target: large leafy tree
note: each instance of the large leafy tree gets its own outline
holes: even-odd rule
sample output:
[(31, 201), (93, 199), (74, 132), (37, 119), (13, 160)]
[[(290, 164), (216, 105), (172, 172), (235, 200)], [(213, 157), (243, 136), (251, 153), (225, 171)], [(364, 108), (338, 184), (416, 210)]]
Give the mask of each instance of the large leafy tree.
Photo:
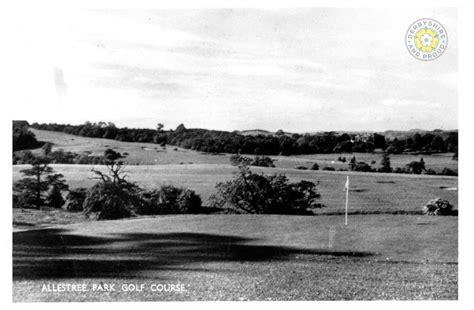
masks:
[(140, 188), (133, 183), (126, 180), (127, 175), (123, 171), (123, 162), (121, 159), (125, 157), (111, 149), (107, 149), (104, 153), (105, 164), (108, 170), (107, 173), (97, 170), (92, 170), (95, 175), (93, 178), (99, 180), (87, 193), (83, 204), (83, 208), (86, 214), (95, 214), (98, 220), (107, 219), (118, 219), (132, 216), (134, 213), (134, 209), (144, 203), (139, 196)]
[(238, 172), (233, 179), (226, 182), (221, 182), (216, 184), (217, 193), (211, 196), (211, 206), (219, 208), (228, 208), (238, 212), (254, 213), (261, 214), (312, 214), (312, 209), (324, 207), (319, 201), (320, 195), (317, 189), (317, 184), (305, 180), (295, 183), (290, 183), (287, 177), (282, 174), (267, 175), (253, 173), (248, 166), (248, 161), (243, 160), (239, 161), (235, 160), (231, 163), (239, 168)]

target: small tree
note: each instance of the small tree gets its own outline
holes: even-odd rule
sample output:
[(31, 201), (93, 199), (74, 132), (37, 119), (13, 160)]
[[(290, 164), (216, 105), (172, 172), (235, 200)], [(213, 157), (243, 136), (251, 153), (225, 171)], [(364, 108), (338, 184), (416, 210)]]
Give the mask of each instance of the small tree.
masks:
[(48, 165), (48, 161), (43, 157), (36, 157), (30, 169), (24, 169), (19, 172), (23, 173), (26, 177), (14, 183), (13, 188), (14, 194), (19, 197), (18, 202), (22, 203), (21, 207), (33, 207), (37, 209), (46, 204), (46, 193), (48, 190), (55, 191), (55, 195), (62, 190), (66, 190), (67, 186), (62, 174), (55, 173), (53, 169)]
[(355, 156), (353, 156), (350, 161), (348, 165), (349, 165), (350, 170), (352, 170), (352, 172), (355, 168), (357, 164), (357, 161)]
[(54, 186), (48, 191), (47, 195), (46, 200), (47, 205), (54, 208), (60, 208), (64, 205), (65, 201), (62, 195), (62, 193), (58, 186)]
[(419, 162), (415, 161), (413, 161), (406, 165), (406, 168), (409, 173), (416, 174), (421, 174), (425, 169), (426, 171), (425, 164), (423, 158), (421, 158), (421, 159)]
[(162, 132), (164, 127), (165, 126), (161, 123), (158, 123), (157, 126), (157, 130), (156, 128), (157, 132)]
[(388, 154), (389, 153), (384, 153), (381, 162), (381, 167), (377, 170), (380, 172), (392, 172), (393, 170), (391, 167), (390, 158)]

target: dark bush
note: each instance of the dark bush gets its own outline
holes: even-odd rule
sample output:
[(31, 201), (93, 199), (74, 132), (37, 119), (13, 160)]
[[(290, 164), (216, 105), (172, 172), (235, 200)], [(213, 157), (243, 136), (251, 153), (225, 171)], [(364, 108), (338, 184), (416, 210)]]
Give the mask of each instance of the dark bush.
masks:
[(355, 171), (366, 172), (372, 172), (373, 170), (371, 166), (364, 162), (357, 162), (353, 170)]
[(445, 168), (438, 174), (442, 175), (451, 176), (458, 176), (458, 173), (455, 171), (449, 168)]
[(83, 211), (83, 204), (85, 200), (87, 192), (87, 189), (83, 188), (75, 188), (77, 189), (70, 190), (66, 197), (66, 200), (64, 208), (69, 211), (74, 212), (78, 212)]
[(36, 205), (36, 200), (37, 198), (35, 194), (29, 191), (21, 191), (23, 192), (14, 193), (13, 196), (13, 208), (21, 208), (32, 209), (37, 208)]
[(335, 168), (333, 167), (323, 167), (322, 170), (327, 171), (335, 171)]
[(324, 206), (318, 202), (320, 196), (314, 183), (307, 181), (303, 181), (296, 183), (290, 183), (285, 175), (278, 174), (267, 176), (260, 174), (252, 173), (247, 166), (239, 166), (239, 173), (235, 176), (233, 180), (216, 184), (217, 193), (211, 196), (210, 201), (211, 207), (218, 208), (227, 208), (242, 212), (262, 214), (312, 214), (312, 209), (319, 208)]
[(144, 203), (140, 205), (137, 210), (137, 213), (144, 215), (169, 214), (188, 214), (199, 213), (201, 210), (202, 204), (200, 196), (196, 194), (193, 190), (166, 185), (161, 187), (160, 189), (146, 191), (142, 191), (140, 195), (141, 198)]
[(440, 198), (436, 198), (429, 201), (428, 202), (423, 208), (423, 213), (427, 215), (453, 215), (456, 213), (453, 209), (453, 205), (452, 205), (446, 200)]
[(275, 167), (273, 159), (267, 156), (255, 156), (255, 157), (251, 163), (252, 166), (267, 167)]
[(296, 169), (301, 170), (307, 170), (308, 168), (304, 166), (299, 166), (297, 167), (296, 168)]
[(92, 213), (95, 214), (98, 220), (107, 219), (118, 219), (133, 216), (135, 208), (143, 203), (139, 196), (140, 188), (133, 183), (126, 180), (126, 176), (123, 171), (123, 164), (121, 160), (124, 156), (112, 149), (108, 149), (104, 151), (104, 161), (108, 170), (108, 175), (96, 170), (92, 170), (96, 176), (94, 178), (100, 181), (87, 191), (83, 206), (84, 211), (87, 215)]
[(252, 159), (241, 155), (239, 154), (235, 154), (230, 157), (230, 162), (233, 166), (237, 166), (246, 165), (246, 166), (251, 165), (252, 161)]
[(423, 174), (428, 175), (435, 175), (437, 174), (436, 171), (432, 170), (434, 169), (429, 168), (427, 169), (424, 171), (423, 170)]
[(419, 162), (415, 161), (410, 162), (410, 163), (405, 166), (405, 170), (407, 173), (414, 174), (421, 174), (425, 169), (425, 164), (422, 158), (421, 158)]
[[(103, 164), (105, 159), (101, 156), (92, 156), (88, 153), (84, 153), (80, 154), (72, 152), (65, 152), (64, 150), (60, 149), (52, 151), (48, 148), (46, 143), (43, 150), (46, 155), (40, 156), (48, 160), (49, 163), (54, 164)], [(34, 162), (38, 160), (38, 156), (36, 156), (30, 151), (19, 151), (14, 153), (13, 154), (13, 164), (34, 164)]]
[(391, 166), (390, 158), (388, 154), (389, 153), (384, 153), (382, 159), (380, 163), (381, 167), (379, 167), (377, 171), (380, 172), (387, 172), (389, 173), (393, 171), (392, 167)]
[(316, 163), (314, 163), (311, 168), (311, 170), (319, 170), (319, 165)]
[(54, 208), (60, 208), (64, 205), (65, 201), (62, 195), (61, 190), (58, 186), (52, 186), (49, 190), (46, 197), (46, 204), (51, 207)]
[(29, 129), (29, 125), (27, 121), (13, 121), (12, 125), (13, 151), (17, 151), (20, 150), (37, 148), (41, 146), (41, 143), (37, 141), (35, 136)]
[(14, 152), (13, 155), (13, 164), (31, 164), (36, 160), (36, 156), (30, 151), (28, 150), (24, 150), (26, 151), (22, 151)]
[(83, 207), (86, 214), (95, 214), (98, 220), (109, 219), (118, 219), (133, 216), (133, 211), (134, 207), (142, 204), (143, 203), (136, 194), (136, 190), (131, 187), (127, 188), (124, 187), (112, 182), (101, 182), (96, 184), (88, 190), (84, 202)]

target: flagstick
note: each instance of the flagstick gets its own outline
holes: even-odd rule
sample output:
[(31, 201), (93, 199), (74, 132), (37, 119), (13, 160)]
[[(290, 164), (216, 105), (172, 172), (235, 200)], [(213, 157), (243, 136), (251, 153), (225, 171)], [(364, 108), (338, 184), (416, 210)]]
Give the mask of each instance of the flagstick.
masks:
[(349, 186), (349, 177), (347, 177), (347, 181), (346, 185), (347, 183), (346, 192), (346, 198), (345, 215), (345, 224), (347, 227), (348, 221), (348, 202)]

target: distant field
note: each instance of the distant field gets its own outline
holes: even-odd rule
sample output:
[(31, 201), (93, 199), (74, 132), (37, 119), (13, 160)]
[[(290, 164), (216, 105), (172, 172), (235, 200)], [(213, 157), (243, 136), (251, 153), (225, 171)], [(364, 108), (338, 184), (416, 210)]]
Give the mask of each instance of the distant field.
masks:
[[(13, 301), (109, 301), (126, 300), (130, 301), (189, 300), (330, 300), (457, 299), (457, 217), (436, 217), (405, 215), (352, 215), (348, 226), (344, 227), (341, 216), (320, 216), (314, 217), (266, 215), (183, 215), (151, 218), (81, 223), (54, 227), (46, 230), (17, 232), (13, 234)], [(42, 283), (85, 283), (89, 285), (100, 283), (115, 284), (118, 290), (123, 283), (144, 283), (148, 288), (141, 292), (71, 292), (67, 293), (41, 292)], [(149, 291), (152, 283), (179, 283), (185, 285), (186, 291), (182, 293), (158, 293)]]
[[(101, 155), (106, 148), (112, 148), (122, 153), (127, 152), (128, 154), (126, 161), (131, 164), (148, 165), (157, 164), (161, 165), (168, 164), (228, 164), (230, 155), (226, 154), (220, 154), (216, 155), (189, 150), (167, 145), (165, 150), (157, 144), (147, 143), (138, 143), (122, 142), (114, 140), (82, 137), (56, 132), (31, 129), (40, 141), (50, 142), (54, 144), (53, 149), (60, 149), (79, 153), (88, 151), (95, 155)], [(348, 160), (355, 155), (358, 161), (364, 161), (369, 164), (373, 161), (377, 161), (372, 167), (379, 167), (382, 154), (353, 153), (355, 154), (324, 154), (289, 156), (270, 156), (278, 161), (275, 162), (276, 167), (285, 168), (294, 168), (301, 166), (311, 167), (313, 163), (318, 163), (320, 168), (327, 167), (333, 167), (336, 169), (348, 169), (347, 163), (337, 162), (339, 156), (344, 157)], [(408, 155), (390, 155), (392, 167), (403, 167), (411, 161), (418, 161), (423, 157), (426, 167), (439, 171), (446, 167), (457, 170), (457, 161), (452, 160), (452, 154), (435, 154), (430, 156)]]
[[(321, 202), (329, 207), (316, 211), (321, 213), (343, 212), (345, 197), (343, 191), (346, 175), (350, 176), (351, 187), (350, 198), (350, 212), (411, 211), (420, 211), (422, 206), (430, 199), (440, 197), (448, 200), (457, 207), (458, 201), (457, 194), (458, 178), (454, 177), (424, 176), (374, 173), (338, 172), (314, 171), (273, 168), (252, 168), (253, 170), (268, 173), (283, 173), (293, 181), (302, 180), (302, 179), (320, 183), (319, 187), (322, 198)], [(232, 178), (237, 169), (229, 165), (192, 164), (194, 165), (169, 165), (127, 166), (126, 170), (131, 180), (146, 188), (151, 188), (166, 184), (188, 187), (197, 191), (206, 203), (209, 196), (215, 191), (214, 187), (217, 182), (228, 180)], [(70, 187), (87, 187), (93, 185), (95, 181), (90, 179), (92, 166), (86, 165), (52, 165), (56, 171), (63, 173)], [(25, 167), (21, 165), (13, 166), (13, 180), (19, 179), (20, 175), (19, 171)], [(95, 169), (104, 169), (100, 165)]]

